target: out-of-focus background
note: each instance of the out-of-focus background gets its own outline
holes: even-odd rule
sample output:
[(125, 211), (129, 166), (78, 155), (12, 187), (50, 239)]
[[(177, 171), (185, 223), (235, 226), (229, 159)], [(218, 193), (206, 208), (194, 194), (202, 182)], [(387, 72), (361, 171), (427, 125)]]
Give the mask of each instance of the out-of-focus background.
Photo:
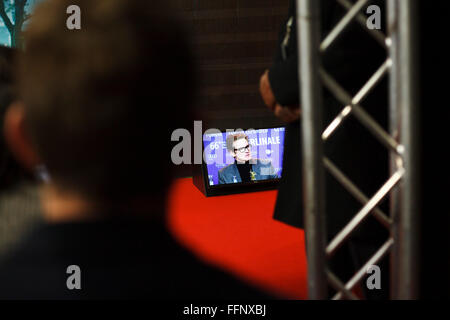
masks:
[[(199, 91), (196, 103), (196, 109), (203, 123), (203, 131), (208, 128), (233, 129), (241, 128), (245, 130), (252, 128), (278, 127), (283, 125), (264, 105), (258, 91), (259, 79), (263, 72), (270, 66), (275, 52), (280, 26), (286, 18), (288, 7), (288, 0), (175, 0), (175, 6), (190, 26), (193, 39), (194, 52), (199, 70)], [(15, 243), (17, 239), (39, 219), (39, 208), (37, 190), (32, 184), (25, 183), (0, 192), (0, 255)], [(0, 45), (22, 48), (24, 44), (19, 30), (24, 30), (36, 4), (46, 0), (0, 0)], [(179, 172), (179, 176), (191, 176), (191, 168), (185, 165)]]

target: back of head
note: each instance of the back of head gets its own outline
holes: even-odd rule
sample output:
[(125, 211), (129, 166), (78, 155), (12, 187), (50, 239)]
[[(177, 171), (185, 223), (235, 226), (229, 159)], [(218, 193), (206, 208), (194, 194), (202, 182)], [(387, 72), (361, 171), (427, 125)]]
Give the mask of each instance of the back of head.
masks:
[[(148, 195), (164, 193), (171, 178), (170, 135), (174, 128), (188, 126), (193, 93), (193, 69), (187, 37), (181, 24), (165, 1), (119, 0), (47, 0), (37, 8), (24, 36), (26, 50), (20, 60), (19, 73), (19, 93), (25, 107), (26, 123), (33, 145), (49, 172), (51, 179), (58, 187), (81, 194), (86, 197), (109, 202)], [(76, 4), (81, 10), (81, 30), (69, 30), (66, 26), (66, 8)]]

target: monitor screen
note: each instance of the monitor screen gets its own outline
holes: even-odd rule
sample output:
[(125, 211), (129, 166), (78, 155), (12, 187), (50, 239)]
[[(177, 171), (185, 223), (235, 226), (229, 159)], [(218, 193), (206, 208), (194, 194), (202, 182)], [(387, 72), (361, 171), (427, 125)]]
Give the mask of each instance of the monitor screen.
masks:
[(227, 132), (206, 133), (203, 135), (204, 153), (204, 160), (206, 164), (207, 178), (207, 182), (210, 188), (230, 184), (253, 184), (264, 181), (273, 180), (281, 178), (285, 127), (277, 127), (279, 128), (256, 129)]

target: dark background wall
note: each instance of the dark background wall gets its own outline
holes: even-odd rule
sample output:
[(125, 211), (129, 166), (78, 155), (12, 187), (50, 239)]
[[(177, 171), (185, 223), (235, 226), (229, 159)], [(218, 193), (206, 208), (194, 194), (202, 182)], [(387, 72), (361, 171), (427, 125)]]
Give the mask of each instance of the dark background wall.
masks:
[(203, 129), (211, 128), (234, 129), (239, 128), (243, 129), (282, 125), (264, 105), (258, 91), (259, 79), (261, 75), (271, 64), (281, 23), (286, 19), (288, 7), (288, 0), (176, 0), (178, 5), (192, 30), (194, 47), (200, 74), (199, 78), (200, 88), (196, 106), (199, 115), (204, 122)]

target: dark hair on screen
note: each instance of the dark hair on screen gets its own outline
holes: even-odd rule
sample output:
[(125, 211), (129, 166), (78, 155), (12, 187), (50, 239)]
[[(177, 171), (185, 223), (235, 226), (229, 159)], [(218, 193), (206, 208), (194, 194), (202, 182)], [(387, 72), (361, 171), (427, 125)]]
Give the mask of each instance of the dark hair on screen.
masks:
[(3, 134), (4, 117), (8, 107), (15, 99), (13, 75), (14, 62), (16, 55), (16, 49), (3, 46), (0, 46), (0, 191), (8, 189), (20, 182), (31, 177), (18, 163), (13, 157), (7, 147)]
[[(194, 67), (187, 35), (179, 20), (165, 1), (121, 0), (48, 0), (38, 6), (24, 35), (26, 49), (20, 60), (19, 81), (19, 92), (25, 106), (27, 127), (40, 157), (47, 168), (51, 178), (59, 187), (82, 194), (87, 197), (108, 202), (150, 194), (164, 194), (172, 178), (171, 161), (171, 133), (176, 128), (192, 126), (191, 106), (194, 92)], [(81, 30), (67, 30), (66, 25), (67, 15), (63, 14), (69, 5), (77, 5), (81, 8), (82, 20)]]

